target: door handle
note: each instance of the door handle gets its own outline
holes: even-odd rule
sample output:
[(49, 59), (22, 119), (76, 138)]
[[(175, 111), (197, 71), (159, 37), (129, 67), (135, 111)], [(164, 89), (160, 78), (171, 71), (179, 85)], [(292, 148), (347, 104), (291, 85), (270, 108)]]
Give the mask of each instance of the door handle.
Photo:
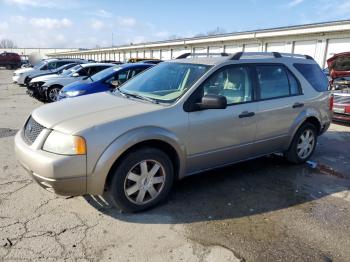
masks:
[(303, 105), (305, 104), (301, 103), (298, 102), (294, 104), (293, 107), (294, 108), (299, 108), (305, 106)]
[(245, 111), (243, 112), (239, 115), (239, 118), (253, 117), (255, 114), (256, 113), (252, 112)]

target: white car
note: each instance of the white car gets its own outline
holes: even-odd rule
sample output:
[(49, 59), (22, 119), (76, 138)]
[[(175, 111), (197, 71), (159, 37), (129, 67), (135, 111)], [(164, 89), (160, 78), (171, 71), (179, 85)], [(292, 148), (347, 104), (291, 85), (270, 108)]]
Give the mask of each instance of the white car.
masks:
[(14, 72), (13, 78), (12, 78), (14, 82), (19, 84), (22, 85), (26, 84), (26, 79), (32, 75), (35, 74), (49, 72), (61, 66), (69, 63), (73, 63), (75, 62), (80, 63), (86, 60), (78, 59), (48, 59), (42, 61), (38, 64), (32, 68), (25, 68), (19, 69)]
[(87, 63), (85, 64), (77, 65), (60, 75), (54, 75), (37, 77), (31, 80), (28, 87), (28, 90), (32, 90), (34, 96), (38, 98), (43, 99), (49, 102), (57, 101), (59, 92), (63, 87), (76, 81), (84, 79), (89, 77), (107, 68), (115, 66), (114, 64), (106, 63)]

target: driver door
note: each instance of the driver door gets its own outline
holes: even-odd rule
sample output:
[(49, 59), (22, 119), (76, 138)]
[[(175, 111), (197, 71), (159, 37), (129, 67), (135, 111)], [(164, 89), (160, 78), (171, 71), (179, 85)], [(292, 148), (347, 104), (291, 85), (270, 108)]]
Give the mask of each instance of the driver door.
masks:
[(207, 169), (226, 165), (241, 160), (248, 158), (251, 156), (256, 133), (256, 122), (255, 113), (257, 108), (254, 99), (253, 85), (251, 75), (251, 70), (248, 66), (236, 65), (229, 65), (220, 69), (210, 76), (196, 91), (194, 95), (199, 97), (194, 99), (199, 102), (204, 95), (210, 94), (221, 95), (226, 97), (228, 104), (227, 109), (212, 109), (193, 112), (189, 112), (188, 165), (188, 172), (193, 173)]

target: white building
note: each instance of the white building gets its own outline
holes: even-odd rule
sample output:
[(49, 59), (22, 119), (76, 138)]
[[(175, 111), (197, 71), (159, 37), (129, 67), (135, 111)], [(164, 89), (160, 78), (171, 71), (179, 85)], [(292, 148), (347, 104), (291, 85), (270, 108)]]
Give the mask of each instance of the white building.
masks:
[(331, 57), (335, 53), (350, 51), (350, 20), (342, 20), (344, 21), (329, 22), (276, 28), (225, 34), (212, 36), (163, 41), (130, 45), (120, 46), (111, 48), (93, 49), (81, 51), (58, 52), (47, 55), (57, 57), (77, 57), (99, 61), (104, 60), (114, 60), (125, 61), (131, 58), (156, 58), (166, 60), (175, 58), (184, 53), (190, 52), (199, 53), (221, 53), (219, 52), (233, 53), (241, 51), (251, 52), (262, 51), (271, 51), (304, 54), (312, 56), (319, 63), (321, 67), (325, 66), (327, 58)]
[(18, 54), (24, 57), (28, 57), (29, 55), (36, 54), (40, 54), (41, 57), (46, 58), (47, 56), (47, 54), (53, 54), (59, 52), (59, 53), (73, 51), (78, 49), (68, 48), (0, 48), (0, 53), (7, 52), (13, 52)]

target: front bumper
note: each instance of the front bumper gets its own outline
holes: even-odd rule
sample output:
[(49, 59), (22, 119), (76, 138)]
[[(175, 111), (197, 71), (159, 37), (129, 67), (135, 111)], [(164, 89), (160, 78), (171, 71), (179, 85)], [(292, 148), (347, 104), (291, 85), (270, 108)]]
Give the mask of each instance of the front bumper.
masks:
[[(87, 185), (86, 170), (86, 156), (76, 155), (78, 156), (69, 156), (54, 154), (41, 150), (42, 144), (36, 141), (30, 146), (23, 140), (23, 129), (15, 135), (15, 151), (17, 158), (21, 164), (23, 166), (39, 185), (48, 190), (57, 194), (71, 196), (82, 195), (86, 194)], [(41, 133), (37, 139), (42, 138)]]
[(16, 83), (17, 83), (19, 79), (19, 75), (14, 75), (12, 78), (13, 82)]

